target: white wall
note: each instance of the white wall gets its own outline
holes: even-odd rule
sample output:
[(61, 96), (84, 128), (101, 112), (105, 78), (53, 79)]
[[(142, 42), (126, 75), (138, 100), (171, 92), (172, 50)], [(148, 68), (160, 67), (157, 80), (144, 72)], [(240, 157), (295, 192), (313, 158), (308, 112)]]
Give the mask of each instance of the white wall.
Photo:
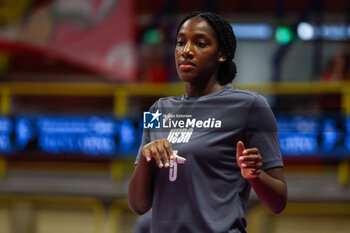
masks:
[[(235, 60), (238, 72), (235, 82), (241, 82), (245, 83), (256, 82), (267, 82), (272, 80), (272, 59), (277, 50), (280, 45), (273, 38), (267, 41), (258, 41), (238, 40)], [(296, 39), (283, 58), (281, 73), (281, 81), (304, 81), (317, 80), (320, 78), (313, 75), (313, 63), (314, 43), (302, 41), (300, 39)], [(232, 23), (266, 23), (272, 26), (280, 24), (271, 16), (252, 15), (254, 16), (244, 15), (237, 16), (225, 16)], [(321, 70), (325, 69), (328, 60), (338, 54), (341, 50), (340, 42), (329, 42), (329, 41), (322, 44)], [(344, 23), (344, 17), (334, 16), (330, 15), (325, 18), (325, 23)], [(288, 22), (296, 22), (296, 16), (291, 15), (286, 19), (284, 23), (288, 24)]]
[[(237, 49), (234, 61), (236, 62), (238, 73), (235, 82), (249, 83), (254, 82), (269, 82), (272, 78), (272, 60), (274, 55), (278, 49), (279, 45), (274, 40), (264, 41), (241, 41), (243, 40), (237, 42)], [(318, 80), (319, 77), (313, 76), (313, 62), (314, 44), (311, 42), (307, 42), (296, 40), (285, 55), (282, 62), (281, 77), (281, 81), (305, 81)], [(322, 46), (322, 51), (321, 70), (325, 69), (328, 60), (340, 52), (339, 44), (335, 42), (324, 42)]]

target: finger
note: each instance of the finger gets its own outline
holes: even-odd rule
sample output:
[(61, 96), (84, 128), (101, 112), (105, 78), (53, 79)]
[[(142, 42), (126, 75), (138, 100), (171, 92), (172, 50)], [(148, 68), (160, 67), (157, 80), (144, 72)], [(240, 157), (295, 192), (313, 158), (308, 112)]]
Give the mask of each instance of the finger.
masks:
[(160, 143), (157, 145), (157, 149), (163, 162), (164, 162), (165, 167), (169, 167), (169, 157), (167, 152), (165, 148), (164, 149), (164, 144), (162, 143)]
[(260, 162), (256, 163), (256, 168), (260, 170), (262, 169), (263, 164), (260, 160)]
[(236, 152), (236, 157), (237, 159), (244, 154), (243, 153), (243, 152), (245, 149), (244, 145), (242, 141), (238, 141), (237, 143)]
[(244, 155), (253, 154), (258, 154), (259, 152), (260, 151), (256, 148), (249, 148), (247, 149), (246, 149), (242, 152)]
[(260, 162), (255, 162), (249, 161), (251, 162), (245, 162), (240, 165), (244, 168), (255, 169), (261, 169), (263, 164), (262, 164), (261, 160)]
[(151, 160), (151, 151), (148, 149), (144, 149), (140, 151), (142, 152), (142, 154), (145, 158), (147, 162), (150, 162)]
[(257, 154), (258, 155), (248, 155), (239, 157), (240, 162), (258, 162), (262, 161), (262, 159), (261, 155)]
[(261, 172), (263, 170), (259, 169), (252, 169), (250, 172), (251, 176), (252, 175), (258, 176)]
[(165, 140), (164, 143), (164, 147), (168, 154), (170, 159), (172, 159), (170, 160), (174, 159), (174, 155), (170, 142), (167, 140)]
[(154, 147), (151, 148), (151, 150), (153, 157), (155, 160), (159, 168), (162, 168), (163, 166), (162, 159), (161, 161), (161, 156), (158, 151), (157, 149), (158, 148), (154, 146)]
[(186, 161), (186, 158), (182, 157), (177, 155), (177, 157), (176, 155), (174, 159), (175, 161), (175, 162), (179, 164), (183, 164), (186, 163), (187, 159)]
[(253, 163), (243, 163), (240, 165), (244, 168), (255, 169), (260, 169), (262, 167), (262, 163), (257, 163), (259, 164)]

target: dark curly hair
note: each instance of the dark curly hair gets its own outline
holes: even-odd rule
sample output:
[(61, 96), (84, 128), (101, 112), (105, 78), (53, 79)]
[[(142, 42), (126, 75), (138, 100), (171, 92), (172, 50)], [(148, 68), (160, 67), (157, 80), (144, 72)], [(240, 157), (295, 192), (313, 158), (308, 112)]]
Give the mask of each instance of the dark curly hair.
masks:
[(233, 61), (235, 53), (236, 47), (236, 38), (229, 22), (222, 17), (214, 13), (210, 12), (192, 12), (183, 19), (179, 25), (176, 34), (177, 36), (181, 27), (188, 19), (196, 17), (200, 17), (206, 20), (211, 26), (215, 32), (218, 43), (219, 41), (219, 45), (223, 50), (225, 57), (226, 55), (226, 60), (220, 65), (217, 78), (220, 85), (225, 85), (231, 82), (236, 77), (237, 69), (235, 64)]

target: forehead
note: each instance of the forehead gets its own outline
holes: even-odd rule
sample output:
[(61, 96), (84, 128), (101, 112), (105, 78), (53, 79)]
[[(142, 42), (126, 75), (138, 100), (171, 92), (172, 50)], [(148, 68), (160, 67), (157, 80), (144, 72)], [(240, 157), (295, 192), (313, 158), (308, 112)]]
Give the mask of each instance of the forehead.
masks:
[(211, 26), (204, 18), (198, 17), (193, 17), (195, 18), (191, 18), (184, 22), (182, 26), (181, 26), (178, 34), (200, 34), (212, 37), (216, 37), (215, 32)]

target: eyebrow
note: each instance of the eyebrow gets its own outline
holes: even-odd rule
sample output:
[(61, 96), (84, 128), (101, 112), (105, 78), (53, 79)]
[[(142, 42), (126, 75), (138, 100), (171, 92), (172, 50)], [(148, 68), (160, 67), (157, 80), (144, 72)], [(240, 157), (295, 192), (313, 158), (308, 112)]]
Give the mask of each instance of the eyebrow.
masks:
[[(203, 33), (198, 33), (193, 36), (196, 38), (200, 38), (209, 39), (207, 35)], [(177, 38), (180, 36), (185, 36), (185, 34), (183, 33), (179, 33), (177, 36)]]

